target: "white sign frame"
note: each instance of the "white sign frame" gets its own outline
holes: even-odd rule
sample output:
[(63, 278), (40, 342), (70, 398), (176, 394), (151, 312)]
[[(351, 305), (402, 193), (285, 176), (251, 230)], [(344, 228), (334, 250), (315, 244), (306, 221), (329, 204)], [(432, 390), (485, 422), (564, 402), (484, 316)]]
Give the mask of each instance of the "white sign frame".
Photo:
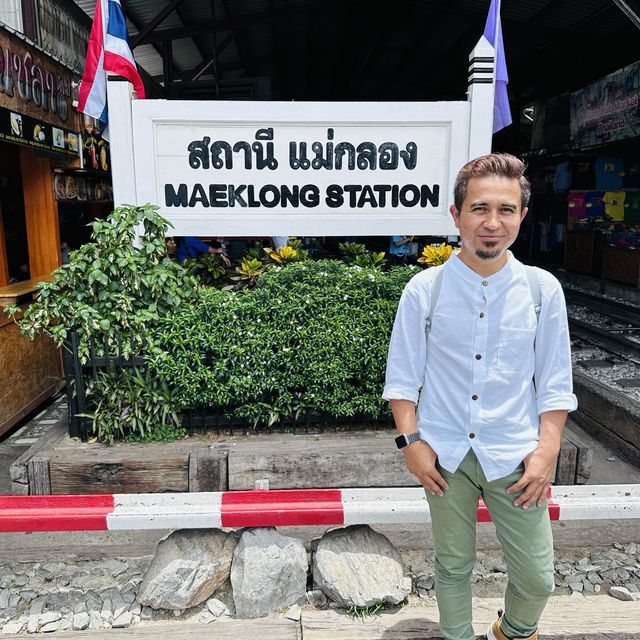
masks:
[[(169, 235), (188, 236), (296, 236), (457, 235), (449, 210), (456, 173), (469, 159), (490, 151), (494, 88), (493, 71), (493, 47), (482, 37), (470, 57), (470, 81), (467, 101), (419, 103), (393, 103), (255, 102), (132, 100), (131, 84), (120, 82), (108, 82), (114, 197), (116, 205), (153, 203), (160, 206), (159, 212), (174, 224)], [(252, 142), (249, 132), (269, 127), (286, 139), (285, 131), (311, 131), (310, 136), (290, 139), (326, 141), (329, 127), (341, 131), (362, 131), (365, 139), (380, 126), (385, 131), (384, 138), (393, 141), (393, 132), (397, 132), (401, 150), (407, 139), (407, 130), (444, 140), (444, 148), (437, 147), (437, 157), (445, 159), (434, 164), (436, 176), (419, 175), (420, 163), (409, 176), (407, 165), (401, 173), (411, 184), (435, 186), (435, 176), (440, 196), (419, 206), (401, 206), (362, 210), (346, 206), (339, 211), (327, 207), (322, 190), (318, 206), (311, 208), (243, 208), (206, 208), (202, 205), (170, 207), (164, 201), (164, 187), (175, 165), (177, 184), (186, 182), (185, 171), (200, 171), (197, 175), (190, 173), (187, 177), (210, 183), (225, 183), (229, 177), (224, 170), (203, 172), (190, 167), (186, 140), (201, 139), (203, 130), (212, 140), (222, 139), (235, 129), (241, 139)], [(331, 177), (336, 183), (345, 182), (345, 171), (297, 170), (295, 177), (297, 182)], [(373, 173), (364, 169), (350, 172), (351, 182), (366, 181)], [(418, 147), (418, 159), (428, 164), (427, 149)], [(291, 179), (292, 171), (281, 154), (278, 160)], [(180, 139), (178, 155), (166, 140)], [(264, 178), (269, 170), (257, 172), (254, 167), (252, 175)], [(393, 171), (386, 171), (383, 177), (394, 183)]]

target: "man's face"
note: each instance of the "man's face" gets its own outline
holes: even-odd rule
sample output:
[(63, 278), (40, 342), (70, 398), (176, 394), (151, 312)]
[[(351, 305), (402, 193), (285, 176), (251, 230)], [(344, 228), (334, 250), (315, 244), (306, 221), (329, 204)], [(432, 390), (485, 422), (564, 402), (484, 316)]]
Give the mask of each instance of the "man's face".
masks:
[(453, 204), (450, 211), (460, 235), (464, 252), (481, 260), (493, 260), (499, 258), (516, 239), (527, 209), (521, 209), (521, 192), (518, 180), (504, 177), (490, 176), (481, 178), (472, 178), (468, 184), (467, 194), (459, 213)]

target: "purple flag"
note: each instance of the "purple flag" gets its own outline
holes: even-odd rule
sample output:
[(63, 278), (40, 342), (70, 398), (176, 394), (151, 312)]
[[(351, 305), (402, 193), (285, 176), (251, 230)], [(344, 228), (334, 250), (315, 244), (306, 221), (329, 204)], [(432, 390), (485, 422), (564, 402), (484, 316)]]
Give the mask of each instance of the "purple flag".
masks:
[(500, 0), (491, 0), (489, 11), (483, 36), (495, 47), (495, 87), (493, 117), (493, 134), (509, 125), (512, 121), (507, 91), (508, 77), (502, 35), (500, 15)]

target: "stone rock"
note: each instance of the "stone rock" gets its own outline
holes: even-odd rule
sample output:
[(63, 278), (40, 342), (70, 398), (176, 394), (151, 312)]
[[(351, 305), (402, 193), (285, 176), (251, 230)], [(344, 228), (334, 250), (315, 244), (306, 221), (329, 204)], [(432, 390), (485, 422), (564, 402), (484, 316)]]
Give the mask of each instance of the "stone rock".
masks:
[(421, 575), (417, 577), (415, 583), (417, 592), (424, 591), (429, 591), (433, 589), (435, 585), (434, 578), (428, 575)]
[(177, 530), (159, 542), (156, 553), (145, 574), (138, 591), (137, 600), (141, 605), (159, 609), (184, 609), (197, 606), (208, 598), (226, 581), (229, 576), (233, 554), (237, 541), (236, 533), (226, 533), (219, 530), (186, 530)]
[(507, 567), (505, 562), (501, 560), (493, 558), (488, 558), (483, 561), (484, 566), (487, 570), (491, 572), (502, 573), (507, 573)]
[(89, 627), (90, 617), (86, 612), (82, 612), (74, 615), (73, 620), (73, 629), (77, 631), (85, 630)]
[(231, 570), (231, 581), (236, 616), (243, 618), (255, 618), (267, 616), (305, 599), (308, 563), (305, 548), (300, 540), (282, 535), (273, 527), (245, 529), (235, 550)]
[(356, 525), (327, 532), (323, 537), (314, 556), (313, 576), (315, 585), (321, 589), (329, 599), (342, 606), (371, 606), (381, 603), (398, 604), (404, 600), (412, 588), (405, 579), (401, 557), (397, 550), (384, 535), (376, 532), (367, 525)]
[(58, 623), (56, 622), (50, 622), (50, 623), (43, 625), (40, 629), (40, 633), (45, 633), (54, 632), (58, 630)]
[(634, 601), (633, 593), (632, 595), (626, 587), (612, 586), (609, 591), (609, 595), (619, 600), (626, 601)]
[(228, 610), (225, 604), (216, 598), (212, 598), (207, 601), (206, 605), (209, 611), (214, 617), (218, 617), (224, 614), (229, 614)]
[(208, 624), (216, 620), (216, 616), (215, 616), (208, 611), (203, 611), (198, 618), (198, 622), (202, 623), (203, 624)]
[(637, 552), (637, 546), (633, 541), (626, 546), (624, 550), (626, 554), (631, 555), (635, 555)]
[(595, 585), (598, 584), (598, 585), (603, 583), (602, 579), (598, 573), (594, 571), (590, 571), (587, 575), (587, 579), (588, 579), (590, 583)]
[(133, 620), (133, 616), (131, 612), (126, 611), (112, 621), (112, 628), (126, 628), (130, 626)]
[(89, 629), (95, 630), (102, 628), (102, 619), (100, 614), (98, 611), (92, 610), (89, 615), (90, 619), (89, 625)]
[(327, 599), (323, 592), (319, 589), (314, 589), (306, 593), (307, 602), (312, 606), (318, 608), (324, 608), (327, 604)]
[(141, 620), (151, 620), (153, 611), (151, 607), (143, 606), (140, 613)]
[(6, 624), (2, 627), (2, 634), (8, 634), (12, 635), (17, 634), (21, 632), (23, 628), (23, 623), (15, 622), (10, 623)]
[(50, 612), (43, 613), (40, 617), (40, 621), (39, 619), (40, 624), (44, 625), (59, 621), (62, 617), (62, 614), (59, 612), (48, 611)]
[(286, 618), (295, 621), (299, 621), (301, 617), (301, 607), (297, 604), (293, 604), (288, 610), (285, 615)]
[(102, 563), (103, 565), (103, 569), (111, 574), (112, 577), (116, 577), (122, 574), (127, 571), (129, 567), (128, 563), (120, 560), (114, 559), (108, 559)]
[(58, 627), (57, 629), (58, 631), (67, 630), (71, 628), (72, 627), (73, 619), (72, 617), (63, 617), (63, 619), (58, 623)]
[(36, 633), (38, 628), (38, 622), (39, 616), (35, 615), (30, 615), (29, 618), (27, 625), (27, 633), (32, 634), (32, 633)]
[(107, 599), (104, 602), (100, 614), (102, 620), (106, 621), (112, 618), (112, 610), (111, 601)]
[(28, 591), (24, 591), (20, 592), (20, 596), (24, 601), (29, 602), (33, 600), (38, 596), (37, 592), (30, 590), (26, 590)]

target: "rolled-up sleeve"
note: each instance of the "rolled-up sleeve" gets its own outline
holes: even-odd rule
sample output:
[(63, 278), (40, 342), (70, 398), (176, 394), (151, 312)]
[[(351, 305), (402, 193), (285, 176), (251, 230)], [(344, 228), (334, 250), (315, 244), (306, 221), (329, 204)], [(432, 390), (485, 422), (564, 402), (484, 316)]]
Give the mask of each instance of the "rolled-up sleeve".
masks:
[(538, 323), (535, 346), (535, 378), (537, 409), (539, 415), (547, 411), (558, 410), (574, 411), (577, 407), (577, 399), (573, 392), (572, 375), (571, 348), (566, 307), (562, 288), (556, 279), (546, 278), (542, 285), (542, 306)]
[(396, 314), (389, 347), (384, 390), (382, 396), (386, 400), (402, 399), (417, 403), (424, 378), (426, 351), (425, 323), (428, 313), (427, 302), (415, 279), (408, 283), (402, 294)]

